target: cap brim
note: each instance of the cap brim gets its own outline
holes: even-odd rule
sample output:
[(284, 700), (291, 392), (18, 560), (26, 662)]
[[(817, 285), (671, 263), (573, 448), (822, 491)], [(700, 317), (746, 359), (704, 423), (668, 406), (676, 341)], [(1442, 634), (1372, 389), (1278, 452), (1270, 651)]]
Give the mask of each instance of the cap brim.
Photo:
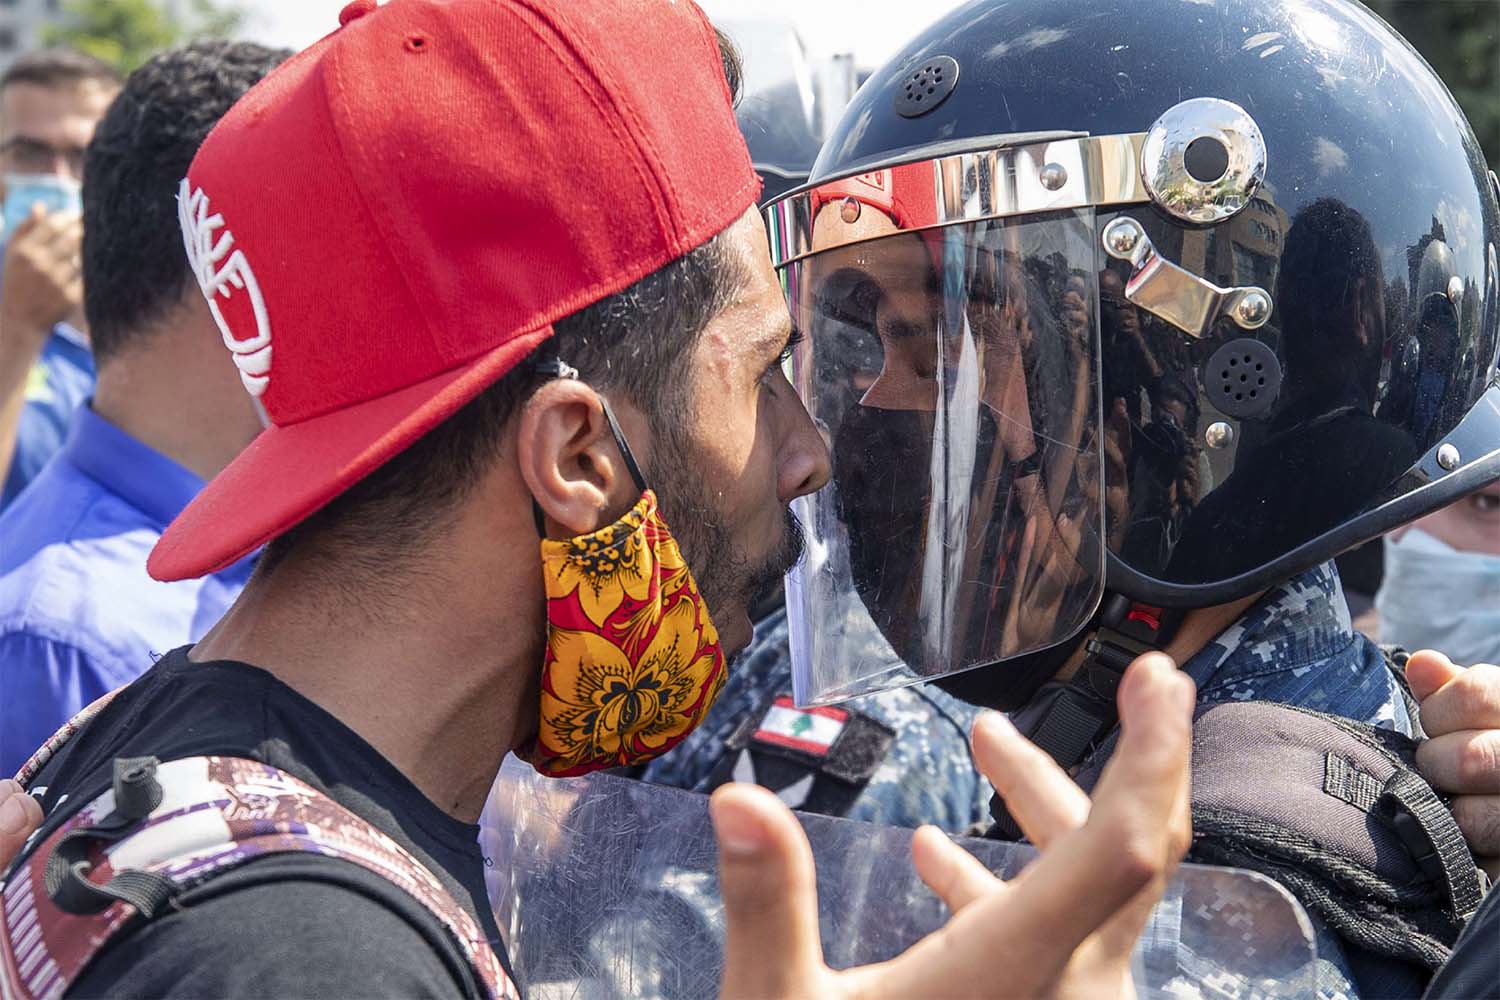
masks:
[(480, 358), (387, 395), (294, 424), (269, 427), (205, 487), (168, 527), (148, 557), (148, 573), (159, 581), (174, 581), (202, 576), (227, 567), (307, 518), (451, 415), (510, 370), (553, 332), (548, 327), (514, 338)]

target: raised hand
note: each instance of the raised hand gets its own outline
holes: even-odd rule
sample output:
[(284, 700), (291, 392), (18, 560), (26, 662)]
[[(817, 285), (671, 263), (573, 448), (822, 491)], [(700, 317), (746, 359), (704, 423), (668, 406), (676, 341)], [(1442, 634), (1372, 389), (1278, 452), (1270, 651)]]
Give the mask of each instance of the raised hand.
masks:
[(973, 734), (975, 757), (1041, 855), (1019, 877), (1004, 883), (937, 830), (924, 827), (913, 838), (913, 860), (922, 879), (955, 911), (948, 923), (891, 961), (844, 971), (831, 970), (822, 960), (811, 849), (795, 818), (769, 791), (752, 786), (729, 784), (715, 793), (710, 807), (721, 850), (721, 882), (727, 921), (726, 961), (721, 993), (724, 997), (1132, 996), (1129, 965), (1133, 944), (1190, 842), (1188, 771), (1193, 685), (1165, 656), (1153, 653), (1140, 658), (1128, 669), (1119, 692), (1122, 738), (1090, 801), (1055, 764), (994, 713), (982, 717)]

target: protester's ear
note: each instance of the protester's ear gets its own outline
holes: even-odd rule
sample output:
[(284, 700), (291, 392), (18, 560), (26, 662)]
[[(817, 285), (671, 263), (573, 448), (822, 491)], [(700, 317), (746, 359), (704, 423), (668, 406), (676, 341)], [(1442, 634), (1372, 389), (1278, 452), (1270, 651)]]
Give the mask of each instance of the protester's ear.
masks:
[(519, 414), (517, 433), (517, 454), (522, 480), (548, 521), (548, 534), (554, 536), (587, 534), (611, 522), (634, 497), (635, 486), (611, 435), (599, 396), (587, 384), (561, 378), (543, 385), (526, 403)]

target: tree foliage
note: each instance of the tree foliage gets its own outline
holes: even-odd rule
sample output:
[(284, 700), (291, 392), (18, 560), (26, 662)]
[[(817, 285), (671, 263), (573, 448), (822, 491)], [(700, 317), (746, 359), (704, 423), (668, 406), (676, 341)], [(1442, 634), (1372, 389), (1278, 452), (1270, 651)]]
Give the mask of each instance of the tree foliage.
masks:
[(177, 0), (176, 4), (162, 0), (66, 0), (63, 20), (46, 31), (43, 41), (50, 45), (68, 45), (98, 57), (127, 73), (157, 52), (195, 38), (229, 36), (239, 29), (244, 19), (244, 11), (235, 3), (222, 0)]
[(1460, 104), (1482, 146), (1491, 168), (1500, 169), (1500, 4), (1493, 0), (1365, 0), (1368, 6), (1399, 31), (1433, 67)]

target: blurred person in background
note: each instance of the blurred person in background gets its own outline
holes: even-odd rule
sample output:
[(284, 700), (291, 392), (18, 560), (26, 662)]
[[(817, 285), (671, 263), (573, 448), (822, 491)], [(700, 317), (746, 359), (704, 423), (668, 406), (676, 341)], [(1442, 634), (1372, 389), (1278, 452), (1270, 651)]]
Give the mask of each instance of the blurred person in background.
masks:
[(1380, 641), (1410, 650), (1441, 649), (1459, 663), (1500, 663), (1500, 484), (1493, 484), (1384, 537), (1385, 574), (1376, 598)]
[(260, 419), (231, 365), (183, 250), (176, 188), (207, 132), (240, 96), (290, 53), (247, 43), (198, 42), (157, 56), (135, 71), (100, 123), (85, 157), (83, 268), (87, 317), (99, 370), (94, 398), (73, 410), (61, 450), (0, 519), (0, 773), (10, 775), (56, 729), (95, 698), (134, 679), (167, 650), (200, 637), (236, 597), (252, 569), (250, 556), (202, 579), (162, 584), (146, 576), (146, 556), (166, 525), (261, 429)]
[(3, 269), (0, 273), (0, 510), (9, 503), (62, 445), (71, 412), (92, 392), (95, 373), (82, 313), (80, 190), (85, 150), (97, 122), (121, 87), (120, 75), (108, 64), (72, 49), (54, 48), (23, 55), (0, 76), (0, 172), (3, 176)]

